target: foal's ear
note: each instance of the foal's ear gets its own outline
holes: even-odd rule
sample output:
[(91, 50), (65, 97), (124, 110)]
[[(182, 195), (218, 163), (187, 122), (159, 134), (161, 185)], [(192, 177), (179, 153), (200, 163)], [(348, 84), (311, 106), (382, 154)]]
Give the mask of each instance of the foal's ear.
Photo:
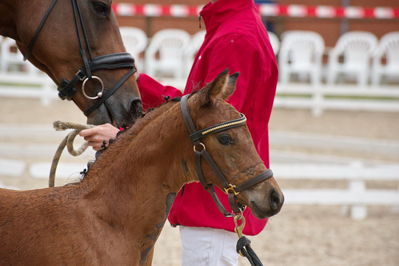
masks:
[(238, 80), (239, 74), (238, 72), (234, 73), (235, 74), (230, 75), (227, 85), (223, 91), (222, 89), (222, 98), (226, 100), (227, 98), (233, 94), (236, 88), (237, 78)]
[(237, 73), (230, 76), (228, 74), (228, 69), (226, 69), (215, 78), (212, 82), (208, 84), (200, 91), (201, 105), (208, 105), (214, 102), (217, 98), (221, 98), (225, 100), (234, 92), (236, 84), (237, 79), (239, 74)]

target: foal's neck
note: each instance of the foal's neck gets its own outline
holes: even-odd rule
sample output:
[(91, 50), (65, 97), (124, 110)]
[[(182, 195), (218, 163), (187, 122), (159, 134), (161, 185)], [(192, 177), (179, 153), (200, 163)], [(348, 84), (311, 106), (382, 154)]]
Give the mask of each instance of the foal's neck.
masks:
[[(122, 136), (104, 152), (93, 166), (83, 184), (89, 188), (86, 198), (94, 204), (103, 215), (111, 215), (107, 218), (114, 220), (113, 223), (124, 224), (123, 227), (134, 227), (138, 224), (149, 224), (154, 221), (154, 216), (159, 217), (159, 223), (166, 220), (170, 193), (177, 192), (182, 185), (193, 177), (187, 167), (187, 158), (192, 158), (190, 143), (179, 109), (179, 104), (168, 103), (167, 106), (163, 106), (151, 113)], [(128, 218), (123, 220), (119, 217)]]

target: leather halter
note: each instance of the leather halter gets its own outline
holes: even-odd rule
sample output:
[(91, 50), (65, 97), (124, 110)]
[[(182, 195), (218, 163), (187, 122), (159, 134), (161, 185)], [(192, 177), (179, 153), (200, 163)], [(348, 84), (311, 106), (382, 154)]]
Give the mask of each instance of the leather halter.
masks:
[[(82, 92), (85, 97), (91, 100), (95, 100), (95, 103), (83, 112), (87, 116), (104, 103), (111, 96), (137, 71), (134, 59), (129, 53), (115, 53), (92, 58), (89, 40), (87, 34), (87, 29), (83, 21), (83, 19), (77, 0), (71, 0), (71, 3), (73, 11), (76, 33), (79, 41), (80, 53), (82, 59), (83, 65), (71, 80), (62, 79), (58, 88), (60, 98), (63, 99), (71, 100), (77, 90), (76, 87), (79, 82), (82, 82)], [(124, 68), (130, 69), (112, 88), (105, 91), (103, 83), (100, 77), (93, 75), (92, 73), (98, 70), (108, 70), (119, 69)], [(58, 0), (52, 0), (40, 23), (27, 47), (27, 52), (24, 56), (25, 60), (29, 58), (32, 54), (33, 49), (39, 35)], [(85, 86), (88, 81), (96, 82), (100, 84), (101, 88), (97, 95), (91, 96), (86, 93)]]
[[(181, 98), (181, 110), (185, 124), (190, 134), (190, 138), (193, 143), (193, 147), (195, 155), (195, 161), (196, 171), (200, 182), (205, 189), (210, 193), (218, 208), (225, 217), (230, 217), (235, 216), (235, 213), (239, 213), (243, 210), (238, 204), (237, 197), (239, 193), (252, 187), (274, 176), (271, 169), (269, 169), (264, 172), (241, 183), (236, 185), (229, 183), (222, 171), (218, 166), (206, 149), (205, 145), (201, 140), (208, 135), (228, 130), (234, 128), (246, 125), (246, 117), (242, 113), (240, 118), (217, 124), (202, 130), (197, 130), (189, 113), (188, 106), (188, 101), (189, 95), (186, 95)], [(214, 185), (207, 182), (204, 176), (201, 165), (202, 157), (206, 160), (221, 182), (223, 186), (223, 189), (228, 195), (229, 202), (234, 214), (227, 211), (216, 194), (214, 189)]]

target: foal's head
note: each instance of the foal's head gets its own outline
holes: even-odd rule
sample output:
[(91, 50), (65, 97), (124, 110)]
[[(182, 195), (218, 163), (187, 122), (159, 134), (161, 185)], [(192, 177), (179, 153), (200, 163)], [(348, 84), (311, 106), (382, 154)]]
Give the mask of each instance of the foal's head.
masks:
[[(226, 70), (203, 89), (191, 96), (188, 100), (188, 109), (196, 131), (211, 127), (210, 130), (201, 133), (199, 138), (191, 137), (194, 144), (194, 149), (197, 153), (206, 150), (223, 174), (227, 181), (223, 181), (204, 155), (201, 160), (201, 167), (205, 177), (205, 185), (211, 183), (223, 188), (230, 187), (225, 190), (231, 193), (237, 192), (236, 198), (240, 203), (250, 207), (255, 216), (262, 218), (271, 216), (279, 212), (285, 199), (276, 181), (259, 156), (256, 150), (250, 133), (245, 123), (245, 118), (232, 106), (225, 101), (234, 91), (238, 75), (229, 76)], [(184, 106), (182, 101), (182, 111)]]
[[(14, 2), (16, 12), (12, 26), (15, 33), (8, 35), (16, 40), (19, 47), (26, 58), (31, 61), (34, 65), (48, 74), (58, 86), (74, 79), (78, 70), (86, 65), (85, 69), (91, 68), (92, 76), (97, 76), (84, 82), (83, 78), (75, 83), (76, 92), (60, 97), (72, 100), (86, 115), (90, 124), (112, 123), (117, 126), (124, 124), (131, 124), (136, 119), (136, 115), (141, 107), (140, 96), (136, 82), (133, 76), (128, 77), (116, 91), (103, 103), (89, 112), (90, 108), (101, 99), (91, 99), (85, 96), (96, 97), (103, 87), (103, 96), (110, 91), (124, 76), (134, 64), (133, 59), (125, 54), (121, 54), (125, 49), (121, 38), (117, 21), (112, 9), (112, 0), (28, 0)], [(93, 58), (106, 55), (113, 55), (103, 58), (95, 68), (90, 66)], [(84, 83), (85, 91), (81, 90)], [(99, 78), (104, 82), (102, 86)]]

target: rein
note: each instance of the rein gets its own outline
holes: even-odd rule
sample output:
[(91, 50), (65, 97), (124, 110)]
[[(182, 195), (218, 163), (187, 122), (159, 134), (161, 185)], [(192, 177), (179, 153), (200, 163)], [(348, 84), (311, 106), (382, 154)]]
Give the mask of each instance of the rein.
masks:
[[(87, 28), (84, 23), (82, 15), (77, 0), (71, 0), (71, 3), (73, 11), (75, 29), (79, 43), (80, 53), (83, 65), (71, 80), (62, 79), (58, 87), (59, 96), (62, 100), (66, 99), (70, 101), (78, 89), (76, 89), (77, 83), (82, 82), (82, 92), (85, 97), (90, 100), (95, 100), (95, 103), (90, 107), (83, 111), (86, 117), (104, 103), (111, 96), (137, 71), (134, 59), (129, 53), (124, 52), (105, 55), (92, 58)], [(94, 72), (98, 70), (107, 70), (120, 69), (122, 68), (128, 68), (129, 70), (113, 87), (104, 91), (104, 85), (101, 78), (92, 74)], [(24, 56), (25, 61), (31, 57), (34, 46), (45, 24), (56, 4), (58, 0), (52, 0), (48, 8), (27, 47), (27, 52)], [(85, 87), (89, 81), (95, 82), (99, 84), (100, 88), (96, 95), (89, 95), (86, 91)]]

